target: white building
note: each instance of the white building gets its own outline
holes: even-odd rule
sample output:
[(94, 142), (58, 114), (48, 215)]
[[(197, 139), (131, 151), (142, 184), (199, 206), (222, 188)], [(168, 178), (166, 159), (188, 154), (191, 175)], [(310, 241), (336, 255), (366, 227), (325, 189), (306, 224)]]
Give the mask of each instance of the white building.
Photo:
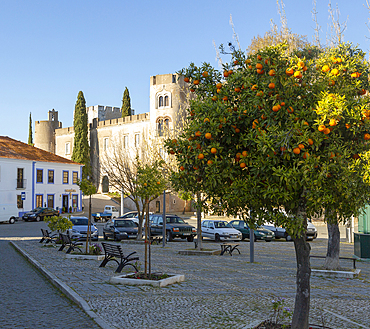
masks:
[(37, 207), (49, 207), (60, 210), (64, 207), (67, 211), (72, 208), (75, 211), (80, 211), (82, 207), (82, 195), (76, 181), (81, 178), (82, 170), (82, 165), (67, 159), (5, 136), (0, 136), (0, 205), (4, 207), (13, 207), (17, 213), (13, 216), (22, 216), (23, 213), (31, 210)]

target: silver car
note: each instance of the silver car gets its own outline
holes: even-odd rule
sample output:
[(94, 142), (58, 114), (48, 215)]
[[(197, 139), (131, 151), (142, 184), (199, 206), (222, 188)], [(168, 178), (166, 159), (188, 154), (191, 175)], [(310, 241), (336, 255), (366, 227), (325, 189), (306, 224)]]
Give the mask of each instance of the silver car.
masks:
[[(68, 230), (70, 235), (71, 239), (76, 239), (81, 240), (86, 239), (87, 235), (88, 225), (88, 219), (87, 217), (83, 217), (71, 216), (70, 220), (73, 224), (73, 228)], [(92, 240), (98, 241), (99, 236), (97, 227), (95, 225), (91, 223), (90, 230), (90, 235)]]

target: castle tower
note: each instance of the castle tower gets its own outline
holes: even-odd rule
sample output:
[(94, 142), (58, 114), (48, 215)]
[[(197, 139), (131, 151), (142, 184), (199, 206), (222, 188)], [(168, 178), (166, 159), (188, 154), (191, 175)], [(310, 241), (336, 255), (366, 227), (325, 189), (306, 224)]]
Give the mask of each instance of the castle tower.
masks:
[(58, 121), (58, 112), (53, 109), (48, 112), (48, 121), (35, 121), (34, 145), (34, 146), (49, 152), (55, 153), (55, 129), (62, 128), (62, 123)]
[(162, 75), (158, 75), (150, 77), (150, 112), (151, 130), (157, 132), (154, 134), (158, 137), (163, 136), (164, 132), (168, 127), (171, 131), (175, 127), (181, 124), (182, 119), (185, 115), (184, 106), (186, 98), (186, 90), (187, 90), (185, 82), (176, 74), (166, 74)]

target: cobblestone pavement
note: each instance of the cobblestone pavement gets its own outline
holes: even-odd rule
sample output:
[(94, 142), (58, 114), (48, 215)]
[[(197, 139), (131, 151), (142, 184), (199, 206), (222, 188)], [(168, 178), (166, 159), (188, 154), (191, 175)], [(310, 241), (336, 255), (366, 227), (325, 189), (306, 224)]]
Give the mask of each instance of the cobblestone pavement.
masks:
[[(99, 268), (100, 261), (66, 259), (64, 252), (59, 252), (53, 247), (44, 247), (35, 240), (16, 240), (16, 244), (81, 296), (98, 316), (104, 319), (113, 328), (250, 328), (249, 324), (264, 320), (271, 315), (272, 300), (277, 297), (284, 297), (288, 306), (293, 309), (296, 286), (296, 267), (293, 243), (284, 241), (266, 242), (256, 242), (255, 247), (255, 263), (249, 263), (249, 242), (240, 242), (241, 255), (186, 256), (177, 254), (179, 250), (193, 249), (194, 244), (182, 241), (170, 242), (166, 247), (152, 246), (152, 271), (184, 274), (187, 281), (162, 288), (125, 286), (109, 284), (109, 279), (113, 274), (117, 265), (111, 261), (105, 268)], [(311, 276), (311, 300), (310, 323), (324, 325), (334, 329), (370, 328), (370, 262), (356, 262), (357, 268), (361, 269), (361, 277), (357, 279), (330, 279), (318, 276)], [(144, 259), (144, 245), (121, 241), (124, 252), (137, 251), (142, 264)], [(311, 243), (312, 254), (325, 256), (327, 239), (317, 239)], [(353, 245), (341, 242), (341, 256), (353, 256)], [(211, 249), (219, 249), (219, 244), (206, 242), (203, 247)], [(344, 260), (341, 266), (350, 268), (353, 263)], [(321, 259), (314, 259), (314, 266), (320, 266)]]
[(100, 328), (83, 310), (69, 300), (58, 290), (34, 267), (30, 264), (6, 241), (0, 241), (0, 262), (1, 266), (0, 275), (0, 328), (8, 329), (15, 328), (92, 328)]

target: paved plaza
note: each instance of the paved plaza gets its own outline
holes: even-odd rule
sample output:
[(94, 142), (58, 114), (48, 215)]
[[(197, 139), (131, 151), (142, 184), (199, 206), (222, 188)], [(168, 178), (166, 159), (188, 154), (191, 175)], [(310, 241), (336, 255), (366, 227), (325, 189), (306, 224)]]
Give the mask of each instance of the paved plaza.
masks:
[[(58, 252), (57, 248), (44, 246), (37, 241), (19, 238), (13, 242), (20, 249), (43, 270), (50, 274), (52, 278), (70, 290), (77, 300), (85, 301), (84, 308), (90, 310), (103, 328), (250, 328), (271, 315), (272, 300), (284, 296), (288, 307), (293, 308), (296, 288), (296, 263), (293, 243), (284, 241), (260, 242), (255, 243), (255, 263), (249, 263), (249, 242), (240, 242), (240, 254), (227, 255), (197, 256), (178, 255), (178, 250), (193, 249), (195, 244), (183, 241), (170, 242), (164, 249), (160, 246), (152, 246), (152, 271), (185, 274), (185, 282), (161, 288), (114, 285), (109, 283), (109, 278), (115, 274), (116, 263), (111, 262), (104, 268), (99, 268), (100, 261), (65, 259), (65, 252)], [(327, 326), (334, 329), (370, 328), (370, 262), (356, 262), (357, 268), (361, 269), (361, 277), (356, 279), (337, 279), (311, 276), (311, 300), (310, 323)], [(120, 242), (125, 252), (137, 251), (142, 264), (144, 260), (144, 244)], [(327, 239), (317, 239), (311, 243), (312, 255), (325, 255)], [(353, 245), (343, 241), (341, 245), (341, 257), (353, 256)], [(219, 250), (219, 244), (211, 242), (205, 242), (203, 248)], [(351, 268), (353, 263), (343, 260), (341, 266)], [(314, 259), (313, 267), (322, 265), (322, 260)]]

